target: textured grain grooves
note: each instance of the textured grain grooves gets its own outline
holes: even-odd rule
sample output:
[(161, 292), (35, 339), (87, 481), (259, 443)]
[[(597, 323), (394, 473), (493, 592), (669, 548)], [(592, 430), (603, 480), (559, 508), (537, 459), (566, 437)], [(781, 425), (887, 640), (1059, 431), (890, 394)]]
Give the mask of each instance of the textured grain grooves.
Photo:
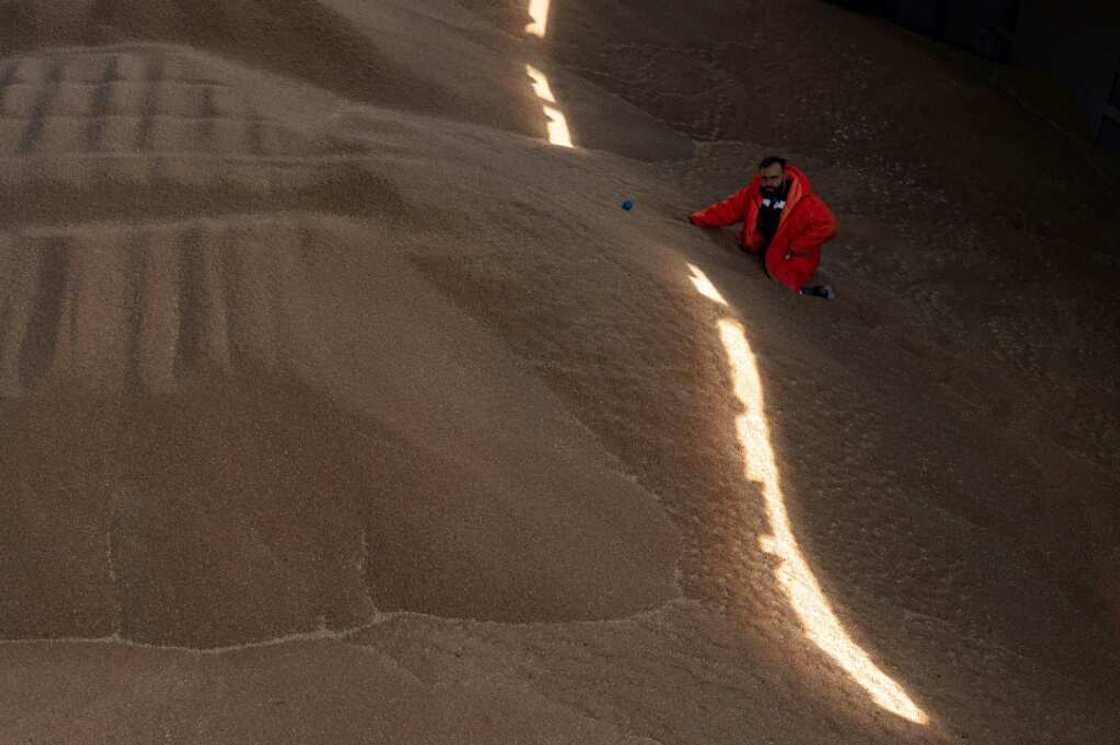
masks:
[(192, 228), (181, 233), (175, 250), (178, 263), (179, 325), (174, 366), (176, 380), (182, 379), (205, 358), (206, 335), (209, 305), (205, 266), (205, 253), (204, 237), (198, 228)]
[(201, 105), (198, 136), (203, 149), (207, 151), (213, 151), (217, 148), (216, 129), (216, 122), (217, 112), (214, 102), (214, 89), (208, 86), (204, 88)]
[(260, 156), (265, 155), (264, 135), (262, 117), (255, 111), (251, 111), (248, 117), (247, 142), (250, 154), (256, 156)]
[(22, 154), (32, 152), (36, 147), (41, 139), (46, 117), (54, 100), (58, 94), (63, 76), (63, 63), (61, 59), (55, 59), (50, 64), (45, 82), (41, 87), (34, 103), (27, 126), (16, 148), (17, 152)]
[(126, 248), (126, 261), (127, 293), (124, 302), (127, 312), (127, 337), (126, 362), (124, 382), (126, 390), (135, 391), (143, 390), (144, 380), (142, 371), (144, 315), (143, 311), (147, 302), (147, 294), (144, 279), (149, 271), (149, 255), (152, 243), (151, 233), (145, 231), (137, 231), (132, 236)]
[(118, 58), (114, 56), (106, 66), (101, 80), (94, 90), (90, 104), (90, 119), (87, 125), (85, 135), (85, 148), (93, 153), (101, 150), (104, 136), (105, 120), (111, 110), (113, 83), (118, 80)]
[(256, 158), (280, 155), (311, 155), (321, 152), (304, 137), (263, 116), (246, 102), (246, 91), (236, 86), (185, 71), (183, 58), (162, 51), (150, 50), (142, 52), (56, 54), (50, 57), (30, 57), (5, 61), (0, 68), (0, 156), (114, 155), (195, 154)]
[(70, 248), (61, 239), (51, 239), (28, 254), (24, 267), (16, 274), (22, 279), (32, 279), (15, 290), (21, 294), (17, 302), (18, 314), (13, 319), (20, 326), (9, 334), (10, 338), (19, 340), (19, 347), (4, 351), (4, 357), (11, 357), (11, 363), (5, 365), (5, 369), (11, 369), (15, 377), (11, 384), (18, 388), (20, 381), (40, 379), (51, 362), (63, 321), (63, 297), (70, 255)]
[(422, 225), (431, 217), (411, 207), (391, 181), (359, 164), (340, 161), (294, 163), (282, 168), (269, 163), (240, 163), (226, 170), (207, 171), (201, 175), (202, 188), (178, 177), (173, 166), (191, 159), (155, 157), (145, 162), (131, 159), (101, 161), (82, 184), (61, 182), (55, 173), (6, 180), (0, 164), (0, 225), (12, 230), (25, 226), (41, 228), (86, 223), (143, 223), (166, 220), (179, 221), (192, 218), (223, 221), (250, 215), (295, 213), (349, 216), (389, 222)]
[(138, 151), (147, 152), (151, 150), (155, 118), (158, 112), (159, 100), (159, 84), (164, 78), (164, 69), (165, 63), (162, 56), (156, 56), (149, 59), (146, 75), (146, 79), (148, 87), (140, 120), (137, 129), (135, 145)]
[(78, 238), (68, 234), (0, 237), (0, 396), (21, 396), (51, 378), (75, 379), (94, 389), (158, 393), (174, 391), (196, 372), (270, 368), (280, 365), (291, 342), (290, 314), (301, 285), (300, 240), (309, 230), (291, 223), (254, 221), (197, 223), (130, 229), (88, 229)]
[(0, 301), (0, 396), (10, 397), (19, 394), (18, 375), (18, 353), (22, 346), (30, 313), (25, 294), (22, 290), (30, 279), (27, 262), (20, 262), (16, 242), (11, 236), (0, 235)]
[(8, 90), (14, 82), (18, 73), (19, 63), (14, 61), (6, 64), (0, 73), (0, 116), (6, 111), (5, 102)]

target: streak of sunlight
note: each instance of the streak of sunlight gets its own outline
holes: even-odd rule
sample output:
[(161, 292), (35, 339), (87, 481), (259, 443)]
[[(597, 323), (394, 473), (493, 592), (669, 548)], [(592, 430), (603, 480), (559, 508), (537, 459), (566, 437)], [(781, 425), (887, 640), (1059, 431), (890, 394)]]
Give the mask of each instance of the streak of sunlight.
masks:
[(527, 74), (532, 81), (532, 86), (535, 93), (544, 103), (542, 107), (547, 120), (546, 124), (550, 143), (562, 147), (572, 148), (573, 144), (565, 115), (557, 108), (548, 104), (556, 104), (556, 99), (546, 76), (532, 65), (526, 65)]
[(726, 301), (704, 273), (698, 268), (690, 264), (692, 272), (691, 280), (698, 291), (704, 296), (714, 301), (723, 306), (728, 306)]
[[(866, 653), (847, 634), (832, 610), (811, 570), (802, 555), (792, 530), (780, 486), (780, 478), (765, 416), (762, 386), (755, 360), (742, 325), (736, 320), (725, 318), (718, 321), (718, 331), (731, 365), (735, 393), (745, 412), (736, 418), (736, 428), (744, 455), (745, 473), (748, 479), (761, 485), (772, 534), (759, 539), (762, 549), (782, 560), (775, 571), (778, 580), (810, 639), (868, 692), (875, 703), (900, 717), (919, 724), (928, 724), (928, 716), (913, 703), (900, 686), (875, 666)], [(702, 294), (725, 306), (726, 302), (701, 270), (690, 264), (693, 283)]]
[(556, 103), (556, 98), (552, 92), (547, 77), (537, 69), (531, 65), (526, 66), (529, 76), (533, 82), (532, 84), (534, 91), (539, 98), (550, 103)]
[(544, 106), (544, 111), (549, 120), (547, 123), (550, 143), (563, 147), (572, 148), (573, 145), (565, 116), (562, 112), (549, 106)]
[(525, 31), (530, 34), (543, 38), (547, 35), (547, 27), (551, 0), (530, 0), (529, 14), (533, 21), (525, 27)]

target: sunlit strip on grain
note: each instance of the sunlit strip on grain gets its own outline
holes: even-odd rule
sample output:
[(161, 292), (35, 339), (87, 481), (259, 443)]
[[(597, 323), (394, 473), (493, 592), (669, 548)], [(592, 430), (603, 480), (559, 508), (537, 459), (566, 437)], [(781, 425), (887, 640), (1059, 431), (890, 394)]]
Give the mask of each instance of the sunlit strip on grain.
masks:
[(547, 27), (551, 0), (530, 0), (529, 14), (533, 21), (525, 27), (525, 31), (530, 34), (543, 38), (547, 35)]
[(698, 268), (690, 264), (689, 266), (692, 271), (692, 277), (690, 278), (697, 290), (701, 294), (723, 306), (728, 306), (726, 301), (704, 273)]
[(548, 104), (555, 104), (556, 100), (546, 76), (531, 65), (526, 65), (527, 73), (532, 82), (533, 89), (537, 96), (546, 103), (542, 104), (543, 111), (547, 119), (546, 124), (550, 143), (562, 147), (572, 148), (573, 144), (565, 115), (559, 109)]
[[(763, 550), (779, 558), (781, 562), (775, 571), (779, 582), (810, 639), (866, 690), (879, 706), (912, 722), (926, 724), (929, 718), (911, 700), (898, 684), (877, 668), (867, 655), (846, 633), (830, 607), (804, 558), (794, 537), (784, 503), (776, 461), (771, 445), (759, 373), (742, 324), (725, 317), (718, 322), (718, 331), (730, 362), (735, 394), (746, 412), (736, 418), (736, 428), (744, 455), (746, 478), (761, 485), (772, 534), (759, 539)], [(725, 301), (701, 270), (690, 264), (693, 283), (702, 294), (725, 306)]]
[(547, 77), (537, 69), (531, 65), (526, 65), (527, 72), (532, 82), (533, 89), (537, 96), (544, 101), (551, 103), (556, 103), (556, 99), (550, 87)]
[(561, 111), (549, 106), (544, 106), (544, 112), (548, 118), (547, 127), (549, 135), (549, 140), (552, 144), (572, 149), (573, 145), (565, 116)]

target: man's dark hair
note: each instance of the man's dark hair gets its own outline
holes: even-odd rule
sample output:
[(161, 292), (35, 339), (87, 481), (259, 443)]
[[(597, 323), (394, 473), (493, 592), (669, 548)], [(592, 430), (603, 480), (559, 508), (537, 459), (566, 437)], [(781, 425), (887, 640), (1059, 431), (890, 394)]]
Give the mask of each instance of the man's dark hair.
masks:
[(786, 159), (778, 156), (767, 156), (759, 163), (759, 170), (762, 170), (776, 163), (780, 164), (780, 165), (784, 170), (787, 163)]

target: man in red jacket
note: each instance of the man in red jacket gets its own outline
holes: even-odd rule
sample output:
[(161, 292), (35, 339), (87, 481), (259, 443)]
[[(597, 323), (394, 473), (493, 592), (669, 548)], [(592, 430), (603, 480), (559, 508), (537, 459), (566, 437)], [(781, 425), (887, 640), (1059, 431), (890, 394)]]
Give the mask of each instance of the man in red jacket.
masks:
[(837, 222), (827, 205), (813, 193), (808, 179), (803, 172), (779, 157), (769, 156), (760, 163), (759, 173), (746, 187), (727, 199), (689, 216), (690, 223), (704, 227), (722, 227), (742, 222), (744, 226), (740, 240), (741, 248), (753, 254), (761, 254), (763, 267), (769, 276), (795, 292), (832, 299), (835, 295), (828, 285), (808, 285), (819, 266), (821, 246), (837, 235)]

